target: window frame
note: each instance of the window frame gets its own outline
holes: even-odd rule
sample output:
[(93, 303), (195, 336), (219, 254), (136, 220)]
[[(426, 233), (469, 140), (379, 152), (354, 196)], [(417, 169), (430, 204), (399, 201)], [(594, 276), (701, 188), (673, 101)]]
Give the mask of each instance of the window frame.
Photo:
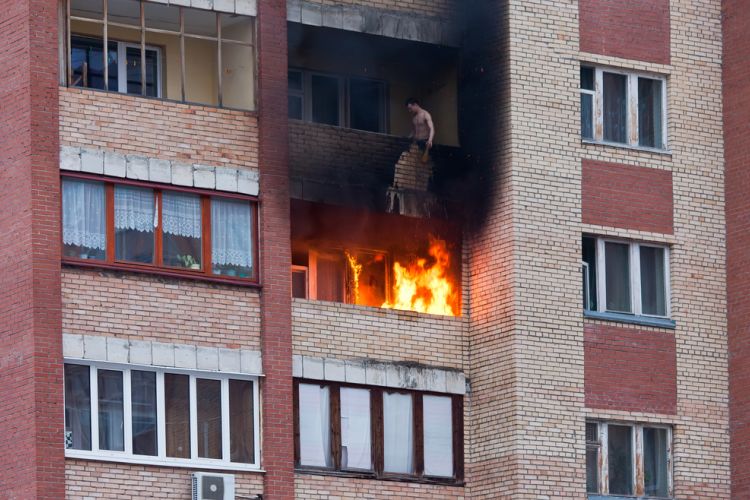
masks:
[[(635, 317), (662, 319), (668, 319), (672, 318), (671, 297), (671, 280), (670, 247), (666, 245), (590, 235), (583, 235), (584, 238), (591, 238), (595, 240), (596, 292), (596, 310), (583, 308), (585, 312), (595, 312), (609, 314), (627, 315)], [(606, 256), (605, 247), (606, 243), (628, 245), (630, 297), (631, 303), (631, 312), (609, 311), (606, 305)], [(642, 306), (640, 268), (640, 247), (656, 248), (664, 250), (664, 271), (665, 315), (656, 315), (643, 313)], [(582, 261), (582, 265), (587, 263)]]
[[(389, 107), (388, 98), (388, 82), (381, 79), (352, 75), (345, 75), (304, 69), (296, 67), (288, 67), (288, 73), (297, 73), (301, 75), (302, 83), (302, 90), (296, 89), (289, 89), (287, 95), (302, 98), (302, 122), (320, 124), (312, 121), (312, 76), (318, 76), (336, 78), (339, 84), (339, 94), (338, 98), (339, 112), (338, 124), (332, 126), (373, 133), (389, 134), (389, 128), (388, 111)], [(382, 107), (380, 111), (378, 131), (373, 131), (351, 128), (351, 95), (350, 88), (352, 80), (364, 80), (381, 84), (382, 100)]]
[[(91, 450), (65, 449), (65, 457), (137, 464), (177, 467), (201, 468), (219, 470), (242, 470), (253, 471), (260, 470), (261, 445), (260, 436), (260, 397), (259, 376), (251, 375), (168, 368), (144, 365), (124, 364), (68, 358), (64, 358), (64, 363), (89, 367), (89, 389), (91, 409)], [(132, 454), (132, 406), (131, 371), (152, 372), (156, 374), (157, 456)], [(164, 374), (189, 375), (190, 439), (190, 448), (191, 458), (167, 457), (166, 452), (165, 390), (164, 383)], [(124, 451), (98, 450), (99, 439), (98, 386), (97, 373), (100, 369), (122, 372), (123, 390), (123, 429)], [(222, 430), (222, 459), (198, 458), (198, 449), (196, 379), (220, 380), (221, 384)], [(231, 447), (229, 401), (229, 380), (252, 381), (253, 387), (253, 460), (251, 464), (231, 461)]]
[[(609, 490), (609, 464), (608, 441), (608, 425), (628, 427), (632, 429), (631, 435), (632, 465), (632, 476), (631, 486), (634, 497), (643, 498), (666, 499), (674, 497), (673, 473), (673, 427), (666, 424), (657, 424), (594, 420), (586, 420), (586, 424), (597, 424), (597, 435), (599, 440), (597, 444), (598, 452), (597, 466), (598, 470), (598, 493), (587, 492), (587, 497), (610, 496), (617, 498), (631, 497), (627, 495), (614, 494), (610, 495)], [(667, 473), (668, 497), (645, 496), (644, 451), (644, 443), (643, 432), (644, 428), (664, 429), (667, 433)], [(587, 441), (586, 444), (587, 449), (595, 445)]]
[[(591, 64), (581, 63), (580, 68), (591, 68), (594, 72), (594, 91), (582, 89), (579, 81), (579, 93), (593, 95), (592, 126), (593, 138), (580, 138), (585, 143), (592, 143), (662, 152), (668, 152), (669, 146), (668, 128), (667, 77), (663, 75), (638, 71), (634, 71)], [(604, 100), (603, 73), (610, 73), (627, 77), (626, 92), (626, 102), (627, 106), (626, 119), (626, 130), (627, 142), (623, 143), (604, 140), (604, 118), (603, 114)], [(643, 146), (639, 144), (639, 113), (638, 82), (639, 78), (660, 81), (662, 94), (661, 105), (661, 115), (662, 125), (660, 146)], [(578, 113), (580, 118), (583, 113)]]
[[(105, 192), (105, 222), (106, 240), (105, 259), (85, 259), (61, 254), (61, 263), (87, 267), (108, 268), (164, 275), (168, 276), (230, 283), (257, 287), (260, 283), (259, 258), (259, 238), (258, 234), (260, 205), (257, 197), (232, 193), (122, 179), (115, 179), (98, 175), (73, 172), (66, 172), (61, 175), (61, 182), (66, 179), (99, 182), (103, 184)], [(212, 273), (211, 259), (212, 246), (211, 231), (211, 198), (220, 198), (247, 202), (251, 207), (250, 231), (252, 250), (252, 277), (238, 277)], [(141, 263), (115, 259), (114, 194), (114, 190), (116, 185), (153, 189), (158, 221), (154, 231), (154, 263)], [(201, 241), (202, 269), (196, 270), (165, 265), (162, 263), (163, 255), (163, 223), (162, 196), (164, 192), (173, 192), (191, 194), (200, 196), (201, 212)], [(60, 235), (61, 248), (64, 248), (62, 229)], [(65, 211), (60, 199), (60, 214)]]
[[(294, 442), (295, 472), (384, 480), (416, 482), (434, 484), (463, 485), (464, 477), (464, 448), (463, 396), (455, 394), (408, 390), (404, 389), (370, 385), (295, 378), (293, 386), (294, 422)], [(299, 384), (306, 384), (329, 388), (330, 419), (332, 467), (309, 466), (301, 464), (300, 441)], [(341, 433), (340, 388), (366, 389), (370, 391), (371, 470), (346, 469), (341, 466)], [(412, 397), (412, 408), (414, 437), (413, 444), (414, 474), (384, 472), (384, 430), (383, 395), (386, 393), (406, 394)], [(424, 431), (422, 399), (423, 395), (432, 395), (451, 399), (451, 414), (453, 429), (452, 444), (453, 476), (428, 476), (424, 474)]]

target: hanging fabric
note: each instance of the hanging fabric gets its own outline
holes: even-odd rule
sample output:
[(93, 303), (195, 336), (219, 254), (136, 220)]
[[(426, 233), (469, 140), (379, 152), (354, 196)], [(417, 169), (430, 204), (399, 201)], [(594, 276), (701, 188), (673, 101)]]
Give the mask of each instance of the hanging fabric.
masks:
[(62, 183), (63, 229), (63, 243), (67, 245), (73, 245), (102, 251), (106, 249), (105, 191), (103, 183), (68, 179), (63, 179)]
[(162, 224), (163, 232), (173, 235), (200, 239), (202, 231), (201, 222), (201, 205), (200, 196), (173, 192), (164, 192), (162, 198), (162, 205), (163, 215)]
[(211, 199), (211, 232), (212, 248), (211, 259), (213, 265), (233, 265), (248, 268), (252, 267), (251, 207), (249, 203), (235, 200), (216, 198)]

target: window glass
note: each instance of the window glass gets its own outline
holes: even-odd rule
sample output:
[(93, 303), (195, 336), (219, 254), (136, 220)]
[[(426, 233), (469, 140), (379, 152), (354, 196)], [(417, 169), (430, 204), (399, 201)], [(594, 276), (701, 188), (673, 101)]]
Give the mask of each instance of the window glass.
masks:
[(649, 496), (668, 497), (668, 448), (667, 444), (668, 434), (666, 429), (643, 427), (643, 435), (644, 485), (644, 493)]
[[(142, 94), (141, 81), (142, 74), (141, 69), (141, 52), (140, 47), (126, 46), (126, 92), (130, 94)], [(146, 73), (146, 89), (145, 96), (158, 97), (158, 52), (154, 49), (146, 49), (145, 53)]]
[(132, 449), (134, 454), (156, 456), (158, 452), (157, 447), (157, 423), (156, 390), (156, 372), (131, 370), (132, 429)]
[(595, 89), (594, 84), (594, 77), (595, 73), (594, 68), (586, 67), (581, 67), (580, 70), (580, 88), (585, 90), (589, 90), (593, 91)]
[(452, 412), (452, 399), (447, 397), (424, 395), (423, 400), (424, 459), (424, 475), (449, 477), (453, 476), (453, 435)]
[(190, 410), (189, 375), (167, 374), (164, 377), (165, 407), (165, 423), (166, 453), (168, 457), (185, 458), (191, 458), (190, 441)]
[(108, 10), (108, 22), (113, 23), (125, 24), (138, 27), (140, 24), (140, 0), (107, 0)]
[(70, 5), (71, 15), (77, 17), (82, 17), (90, 19), (103, 20), (103, 5), (102, 0), (71, 0)]
[(389, 393), (385, 392), (383, 396), (384, 444), (384, 468), (386, 472), (410, 474), (414, 473), (413, 447), (414, 449), (413, 432), (413, 399), (411, 394)]
[(643, 314), (659, 316), (667, 316), (666, 306), (665, 271), (665, 249), (645, 246), (640, 246), (640, 270), (641, 288), (642, 310)]
[(62, 198), (63, 252), (65, 256), (84, 259), (105, 259), (106, 245), (106, 229), (105, 192), (104, 183), (69, 179), (62, 179)]
[(88, 366), (69, 364), (65, 364), (64, 369), (65, 403), (65, 430), (66, 448), (81, 450), (91, 450), (91, 413), (90, 370)]
[(385, 107), (384, 98), (384, 87), (381, 82), (365, 79), (358, 79), (352, 78), (349, 84), (350, 100), (349, 104), (350, 120), (350, 128), (375, 132), (382, 132), (383, 128)]
[(580, 93), (581, 115), (581, 137), (588, 139), (594, 139), (593, 126), (593, 95), (584, 93)]
[(584, 310), (597, 310), (597, 280), (596, 257), (596, 239), (589, 237), (583, 237), (582, 242), (582, 259), (585, 264), (582, 277), (583, 281), (583, 302)]
[(198, 449), (198, 457), (205, 458), (222, 459), (222, 425), (221, 384), (220, 380), (196, 379), (197, 419)]
[(249, 84), (254, 81), (254, 69), (253, 50), (252, 46), (225, 42), (221, 45), (222, 83), (222, 106), (240, 109), (250, 109), (254, 108), (252, 89)]
[(184, 21), (184, 30), (186, 34), (214, 37), (218, 36), (216, 13), (211, 11), (187, 8), (183, 9)]
[(162, 198), (163, 263), (167, 266), (178, 267), (195, 270), (200, 270), (202, 266), (202, 225), (201, 202), (200, 196), (176, 192), (163, 191)]
[(339, 78), (330, 76), (320, 75), (311, 75), (311, 90), (312, 122), (333, 125), (339, 125), (339, 105), (340, 85)]
[(627, 143), (627, 76), (623, 75), (603, 72), (603, 132), (605, 141), (621, 143)]
[[(104, 90), (104, 72), (103, 41), (102, 37), (94, 38), (79, 36), (71, 36), (71, 86)], [(108, 89), (118, 90), (117, 42), (109, 42), (108, 61)], [(98, 34), (102, 29), (100, 25), (85, 24)]]
[[(184, 41), (185, 51), (185, 100), (189, 102), (205, 104), (216, 106), (219, 104), (218, 97), (218, 41), (189, 37), (185, 37)], [(187, 30), (187, 12), (193, 9), (185, 9), (186, 26)], [(246, 84), (251, 85), (251, 81)]]
[(291, 119), (296, 119), (300, 120), (303, 119), (303, 99), (301, 96), (293, 95), (288, 95), (288, 117)]
[(99, 441), (99, 449), (103, 450), (124, 451), (123, 375), (122, 371), (104, 370), (97, 370), (98, 405)]
[(596, 494), (599, 490), (599, 454), (600, 448), (598, 432), (598, 425), (594, 423), (586, 423), (586, 460), (587, 482), (587, 492)]
[(371, 436), (370, 413), (370, 391), (366, 389), (340, 388), (341, 430), (341, 466), (345, 469), (371, 469)]
[(252, 209), (248, 202), (224, 198), (211, 198), (211, 237), (212, 247), (211, 256), (213, 274), (245, 278), (253, 276), (252, 217)]
[(332, 462), (330, 442), (330, 405), (329, 388), (308, 384), (299, 384), (299, 407), (300, 449), (300, 459), (301, 465), (322, 467), (332, 467)]
[(631, 312), (630, 272), (629, 253), (629, 245), (620, 243), (606, 242), (605, 247), (606, 304), (607, 311), (622, 312)]
[(632, 427), (626, 426), (608, 425), (608, 450), (609, 472), (609, 494), (632, 495), (633, 469), (632, 442)]
[(339, 302), (344, 302), (346, 277), (346, 269), (343, 256), (339, 254), (317, 254), (316, 259), (317, 278), (316, 285), (316, 299), (319, 300)]
[(154, 251), (154, 230), (157, 224), (155, 209), (154, 193), (152, 189), (117, 185), (115, 189), (115, 205), (114, 209), (115, 225), (115, 256), (116, 260), (144, 263), (153, 263)]
[(308, 277), (307, 269), (292, 269), (292, 297), (297, 298), (301, 298), (305, 299), (308, 298), (308, 285), (307, 281)]
[(288, 88), (291, 90), (302, 91), (303, 87), (303, 79), (301, 71), (297, 71), (290, 70), (288, 73)]
[(229, 379), (229, 399), (230, 449), (230, 457), (232, 462), (249, 463), (254, 463), (254, 431), (253, 382), (242, 380), (233, 380)]
[(145, 25), (148, 30), (152, 28), (176, 32), (180, 32), (179, 10), (179, 6), (159, 4), (151, 2), (144, 2), (145, 14)]
[(662, 103), (663, 99), (662, 94), (662, 81), (645, 78), (638, 78), (638, 113), (639, 135), (639, 145), (647, 147), (661, 148), (663, 146), (662, 135)]

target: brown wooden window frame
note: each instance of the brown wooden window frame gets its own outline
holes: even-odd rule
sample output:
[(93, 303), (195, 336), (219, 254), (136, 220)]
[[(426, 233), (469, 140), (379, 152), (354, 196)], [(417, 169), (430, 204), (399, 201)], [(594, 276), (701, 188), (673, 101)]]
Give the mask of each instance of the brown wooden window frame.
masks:
[[(407, 482), (415, 482), (461, 486), (464, 485), (463, 396), (452, 394), (422, 391), (413, 391), (394, 388), (295, 378), (293, 387), (294, 395), (294, 435), (295, 471), (304, 473)], [(331, 461), (333, 467), (316, 467), (301, 465), (300, 437), (299, 384), (306, 384), (329, 388)], [(341, 467), (341, 435), (340, 388), (366, 389), (370, 391), (371, 460), (372, 470), (368, 471), (345, 469)], [(384, 472), (384, 430), (383, 393), (395, 393), (412, 395), (414, 438), (413, 442), (414, 474), (404, 474)], [(424, 395), (430, 395), (450, 398), (452, 403), (452, 416), (453, 438), (452, 447), (453, 457), (453, 477), (428, 476), (424, 474), (424, 456), (423, 399)]]
[[(247, 286), (260, 286), (258, 263), (259, 262), (258, 237), (259, 204), (256, 197), (232, 193), (227, 193), (201, 189), (175, 186), (166, 186), (158, 183), (107, 178), (92, 174), (78, 173), (66, 173), (61, 176), (61, 181), (66, 179), (99, 182), (104, 186), (105, 193), (106, 241), (105, 259), (87, 259), (61, 255), (62, 263), (85, 267), (107, 268), (115, 270), (133, 271), (175, 277), (236, 284)], [(154, 244), (153, 263), (149, 264), (115, 259), (114, 190), (117, 185), (153, 189), (157, 213), (157, 224), (154, 229)], [(212, 248), (211, 231), (211, 199), (241, 200), (248, 203), (251, 210), (250, 222), (251, 226), (250, 230), (252, 255), (252, 277), (239, 277), (212, 273), (211, 257)], [(201, 260), (202, 268), (198, 270), (163, 265), (162, 197), (164, 192), (186, 193), (200, 196), (201, 208)], [(64, 247), (62, 229), (61, 231), (61, 248)], [(61, 198), (61, 215), (63, 211)]]

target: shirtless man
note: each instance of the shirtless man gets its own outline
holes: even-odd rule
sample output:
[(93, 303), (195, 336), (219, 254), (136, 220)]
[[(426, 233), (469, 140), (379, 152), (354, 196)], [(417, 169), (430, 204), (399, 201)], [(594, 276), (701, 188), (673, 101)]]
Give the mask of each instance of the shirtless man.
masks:
[(406, 102), (407, 109), (413, 115), (412, 126), (412, 132), (408, 138), (416, 142), (421, 150), (424, 151), (424, 156), (427, 157), (428, 151), (432, 148), (435, 131), (434, 125), (430, 113), (421, 107), (416, 99), (410, 97)]

